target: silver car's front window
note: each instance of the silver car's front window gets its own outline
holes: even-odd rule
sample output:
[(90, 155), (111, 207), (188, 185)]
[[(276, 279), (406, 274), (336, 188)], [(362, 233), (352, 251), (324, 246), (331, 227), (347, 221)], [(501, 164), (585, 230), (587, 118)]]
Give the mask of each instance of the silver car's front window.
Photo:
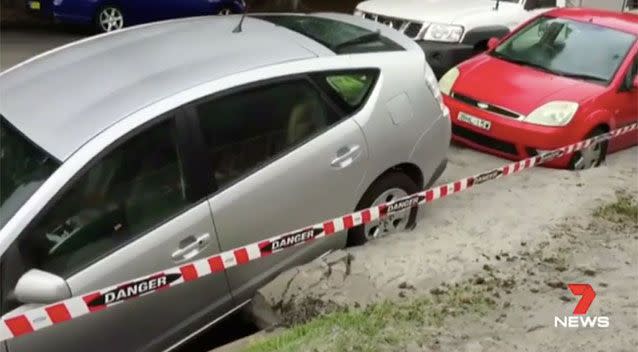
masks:
[(183, 175), (182, 163), (178, 154), (177, 139), (173, 119), (154, 126), (130, 138), (98, 159), (68, 185), (56, 199), (18, 239), (19, 252), (35, 267), (62, 276), (68, 276), (159, 225), (193, 204), (186, 196), (187, 185)]
[(4, 227), (7, 222), (53, 172), (59, 167), (60, 163), (24, 136), (4, 118), (0, 116), (0, 228)]

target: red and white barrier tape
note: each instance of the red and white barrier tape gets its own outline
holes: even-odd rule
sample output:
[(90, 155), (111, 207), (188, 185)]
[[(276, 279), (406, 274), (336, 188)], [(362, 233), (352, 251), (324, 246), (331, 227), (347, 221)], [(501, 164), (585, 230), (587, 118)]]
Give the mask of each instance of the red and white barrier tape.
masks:
[(89, 294), (74, 297), (52, 304), (36, 308), (14, 316), (3, 318), (0, 324), (0, 341), (24, 335), (92, 313), (98, 312), (133, 298), (143, 296), (167, 289), (209, 275), (221, 272), (232, 267), (245, 264), (263, 257), (350, 229), (385, 217), (465, 190), (477, 185), (519, 172), (560, 157), (586, 148), (595, 143), (611, 139), (627, 133), (638, 128), (638, 122), (589, 139), (516, 162), (479, 174), (413, 194), (392, 202), (379, 205), (309, 226), (199, 260), (99, 290)]

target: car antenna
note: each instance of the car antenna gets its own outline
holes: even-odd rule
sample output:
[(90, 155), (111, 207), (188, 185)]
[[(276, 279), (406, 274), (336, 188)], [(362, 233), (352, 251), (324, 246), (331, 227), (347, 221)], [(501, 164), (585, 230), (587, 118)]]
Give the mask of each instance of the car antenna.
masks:
[(240, 33), (242, 32), (242, 28), (243, 22), (246, 16), (247, 10), (247, 5), (246, 5), (239, 22), (237, 26), (233, 29), (232, 33)]

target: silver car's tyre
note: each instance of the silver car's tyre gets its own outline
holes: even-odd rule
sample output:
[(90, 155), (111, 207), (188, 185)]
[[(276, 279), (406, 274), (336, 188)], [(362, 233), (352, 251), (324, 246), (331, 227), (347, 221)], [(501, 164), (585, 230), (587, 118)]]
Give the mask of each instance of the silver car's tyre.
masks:
[[(572, 157), (569, 166), (571, 170), (581, 170), (600, 166), (606, 158), (608, 146), (608, 141), (604, 141), (599, 143), (590, 145), (589, 147), (577, 152)], [(590, 132), (586, 138), (589, 139), (605, 133), (605, 130), (599, 127)]]
[(125, 23), (124, 15), (121, 9), (116, 6), (107, 5), (102, 7), (98, 10), (95, 18), (95, 22), (96, 30), (101, 33), (105, 33), (121, 29), (124, 27)]
[[(412, 179), (403, 173), (397, 172), (393, 172), (387, 174), (373, 183), (363, 196), (357, 207), (357, 210), (364, 209), (376, 205), (393, 201), (414, 193), (419, 191), (418, 187)], [(377, 221), (348, 230), (348, 246), (362, 245), (368, 241), (407, 229), (411, 229), (415, 225), (417, 209), (413, 209), (398, 214), (390, 215), (381, 221)]]

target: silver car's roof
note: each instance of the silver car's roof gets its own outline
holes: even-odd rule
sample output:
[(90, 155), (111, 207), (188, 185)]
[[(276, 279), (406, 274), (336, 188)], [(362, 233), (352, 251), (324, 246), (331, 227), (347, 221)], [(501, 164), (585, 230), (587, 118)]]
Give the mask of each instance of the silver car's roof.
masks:
[(231, 34), (239, 20), (239, 16), (192, 18), (142, 26), (82, 41), (52, 52), (0, 74), (0, 113), (34, 142), (60, 160), (64, 160), (90, 139), (117, 121), (150, 104), (194, 86), (229, 75), (263, 66), (330, 54), (314, 49), (318, 44), (299, 34), (260, 20), (246, 17), (242, 33)]

